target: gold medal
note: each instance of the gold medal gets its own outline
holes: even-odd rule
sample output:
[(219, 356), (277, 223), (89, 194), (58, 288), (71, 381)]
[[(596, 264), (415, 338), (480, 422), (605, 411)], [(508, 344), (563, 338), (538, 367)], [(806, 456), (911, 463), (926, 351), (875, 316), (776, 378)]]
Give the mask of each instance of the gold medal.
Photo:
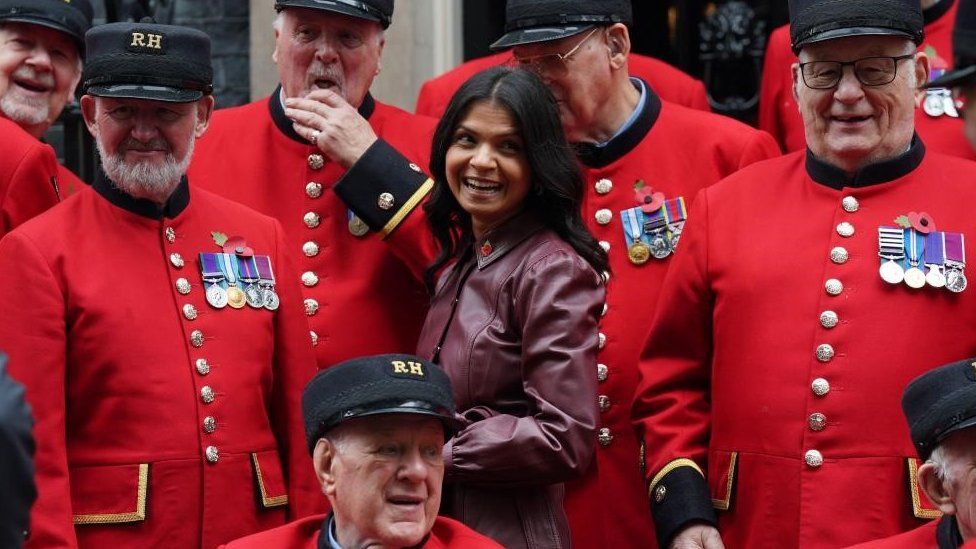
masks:
[(231, 286), (226, 289), (228, 306), (238, 309), (243, 308), (247, 302), (246, 294), (237, 286)]
[(352, 216), (349, 220), (348, 224), (348, 228), (351, 234), (355, 236), (360, 237), (366, 235), (369, 231), (369, 227), (362, 219), (357, 216)]
[(628, 257), (631, 262), (636, 265), (641, 265), (645, 263), (650, 259), (651, 253), (649, 246), (640, 240), (636, 240), (628, 249)]

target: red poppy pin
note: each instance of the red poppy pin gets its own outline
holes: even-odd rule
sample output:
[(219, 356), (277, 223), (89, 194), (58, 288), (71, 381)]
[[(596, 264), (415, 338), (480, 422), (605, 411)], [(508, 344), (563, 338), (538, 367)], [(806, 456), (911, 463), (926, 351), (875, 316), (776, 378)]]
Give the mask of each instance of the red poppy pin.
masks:
[(490, 255), (493, 250), (493, 246), (490, 242), (486, 241), (487, 242), (484, 242), (480, 249), (481, 253), (483, 257), (488, 257), (486, 256)]
[(899, 226), (906, 229), (910, 228), (915, 230), (919, 233), (928, 234), (936, 230), (936, 224), (933, 218), (927, 212), (909, 212), (908, 214), (897, 217), (894, 221)]
[(237, 236), (229, 237), (225, 234), (220, 232), (211, 232), (216, 245), (221, 247), (224, 253), (233, 254), (242, 257), (252, 257), (254, 253), (253, 249), (247, 246), (246, 241), (243, 237)]
[(634, 186), (636, 202), (644, 213), (649, 214), (653, 213), (661, 208), (665, 201), (665, 195), (661, 192), (656, 192), (642, 180), (637, 180)]

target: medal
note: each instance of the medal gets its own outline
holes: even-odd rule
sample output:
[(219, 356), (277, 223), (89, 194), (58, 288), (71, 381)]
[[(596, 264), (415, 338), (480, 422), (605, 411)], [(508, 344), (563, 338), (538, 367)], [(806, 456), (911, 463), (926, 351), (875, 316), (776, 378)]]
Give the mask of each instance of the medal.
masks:
[(960, 293), (966, 289), (968, 281), (964, 273), (965, 263), (965, 258), (964, 235), (960, 233), (948, 233), (944, 233), (944, 239), (946, 276), (946, 288), (955, 293)]
[(650, 258), (651, 254), (651, 250), (644, 242), (637, 240), (628, 247), (628, 257), (631, 262), (636, 265), (641, 265), (647, 262)]
[(659, 233), (652, 237), (650, 247), (650, 251), (653, 257), (660, 260), (669, 256), (673, 251), (670, 244), (663, 234)]
[(237, 263), (235, 256), (225, 253), (219, 255), (223, 264), (225, 276), (229, 286), (226, 291), (227, 299), (227, 304), (231, 307), (237, 309), (243, 308), (246, 304), (246, 297), (243, 291), (236, 285), (237, 277), (237, 273), (234, 264)]
[(939, 117), (945, 114), (945, 103), (943, 99), (943, 92), (940, 88), (935, 90), (927, 90), (925, 96), (923, 103), (923, 109), (926, 114), (932, 117)]
[(676, 198), (667, 200), (663, 208), (663, 212), (667, 228), (667, 235), (671, 250), (675, 250), (682, 231), (687, 215), (685, 203), (683, 196)]
[(946, 284), (946, 279), (943, 269), (945, 259), (944, 250), (944, 232), (935, 231), (926, 236), (926, 241), (924, 255), (924, 262), (927, 269), (926, 278), (926, 283), (931, 286), (937, 288), (943, 288)]
[(247, 258), (238, 258), (238, 262), (241, 272), (241, 281), (247, 284), (244, 289), (244, 293), (247, 304), (253, 308), (262, 308), (264, 303), (263, 292), (258, 284), (259, 278), (253, 257)]
[(650, 259), (651, 253), (651, 249), (642, 239), (643, 231), (639, 217), (644, 217), (639, 208), (632, 208), (621, 212), (625, 235), (628, 246), (628, 259), (635, 265), (641, 265), (646, 263)]
[(919, 289), (925, 286), (926, 280), (925, 274), (918, 268), (922, 255), (924, 249), (925, 239), (924, 235), (920, 234), (914, 229), (908, 229), (904, 231), (904, 239), (905, 249), (908, 253), (908, 257), (910, 268), (905, 271), (904, 276), (905, 284), (914, 289)]
[(370, 230), (368, 225), (360, 218), (354, 214), (351, 210), (347, 210), (348, 220), (348, 229), (351, 234), (357, 237), (365, 236)]
[(217, 309), (224, 308), (228, 303), (228, 298), (226, 292), (222, 286), (224, 276), (218, 264), (217, 254), (207, 253), (200, 253), (200, 261), (203, 281), (208, 285), (205, 294), (208, 304)]
[(653, 257), (660, 260), (665, 258), (671, 254), (673, 250), (671, 243), (667, 238), (666, 229), (667, 224), (662, 207), (649, 215), (645, 215), (644, 231), (650, 238), (650, 250)]
[(269, 256), (255, 256), (254, 261), (260, 281), (260, 285), (262, 289), (263, 305), (265, 309), (273, 311), (278, 309), (280, 305), (280, 299), (274, 289), (275, 280)]
[(878, 271), (882, 279), (889, 284), (899, 284), (904, 280), (905, 270), (901, 263), (905, 259), (904, 246), (904, 229), (892, 227), (878, 227), (879, 241), (879, 255), (883, 261)]

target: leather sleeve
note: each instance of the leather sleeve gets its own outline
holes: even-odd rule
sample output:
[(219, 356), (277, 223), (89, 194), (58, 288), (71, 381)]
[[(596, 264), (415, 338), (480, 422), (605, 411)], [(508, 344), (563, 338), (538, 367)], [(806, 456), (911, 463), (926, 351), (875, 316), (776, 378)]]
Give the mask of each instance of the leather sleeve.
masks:
[(519, 281), (512, 307), (522, 332), (521, 368), (523, 388), (531, 415), (520, 416), (504, 413), (490, 414), (481, 409), (476, 415), (486, 417), (468, 425), (445, 446), (449, 479), (477, 485), (540, 485), (561, 482), (583, 474), (593, 457), (598, 413), (596, 395), (597, 322), (604, 298), (604, 290), (599, 276), (574, 253), (555, 251), (528, 267)]
[(27, 398), (35, 414), (35, 436), (38, 441), (35, 465), (38, 498), (31, 512), (31, 532), (26, 547), (49, 548), (77, 547), (71, 502), (66, 447), (65, 419), (66, 337), (64, 290), (47, 259), (42, 254), (40, 245), (17, 231), (0, 240), (0, 301), (4, 320), (0, 324), (0, 348), (9, 354), (9, 373), (25, 385)]
[[(712, 347), (712, 295), (708, 275), (708, 200), (707, 189), (698, 193), (681, 238), (681, 249), (676, 253), (664, 282), (657, 312), (639, 362), (639, 380), (632, 409), (632, 418), (639, 438), (646, 447), (646, 477), (656, 529), (661, 546), (665, 546), (678, 529), (693, 521), (716, 523), (707, 486), (701, 472), (708, 470), (705, 466), (710, 430), (710, 390)], [(655, 501), (655, 491), (661, 485), (666, 486), (663, 501)]]
[(37, 496), (33, 478), (34, 474), (32, 459), (35, 447), (31, 433), (32, 420), (29, 408), (24, 399), (24, 388), (6, 374), (5, 358), (0, 353), (0, 478), (4, 478), (6, 489), (0, 498), (0, 547), (20, 547), (24, 540), (24, 533), (28, 530), (30, 508)]

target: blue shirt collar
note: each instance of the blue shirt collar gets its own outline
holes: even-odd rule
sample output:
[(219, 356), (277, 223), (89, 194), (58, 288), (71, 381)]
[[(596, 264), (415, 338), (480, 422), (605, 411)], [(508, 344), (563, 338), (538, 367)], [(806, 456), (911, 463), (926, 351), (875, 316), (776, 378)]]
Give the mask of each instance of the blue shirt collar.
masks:
[(624, 123), (611, 138), (604, 142), (596, 144), (597, 147), (604, 147), (615, 139), (623, 134), (633, 126), (639, 117), (646, 105), (648, 96), (646, 84), (638, 78), (630, 77), (631, 84), (640, 92), (640, 97), (635, 109)]

